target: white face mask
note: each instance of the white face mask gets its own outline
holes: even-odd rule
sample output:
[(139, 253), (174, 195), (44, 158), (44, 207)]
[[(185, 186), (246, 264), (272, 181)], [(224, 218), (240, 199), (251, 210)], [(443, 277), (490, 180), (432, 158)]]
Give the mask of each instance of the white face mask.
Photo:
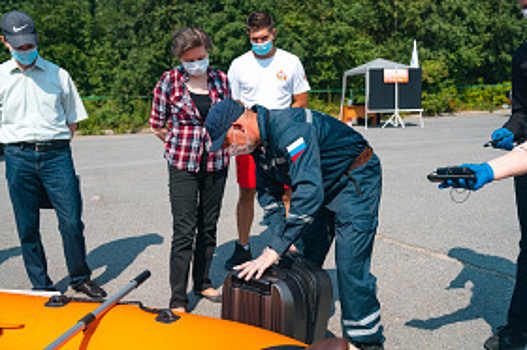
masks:
[(524, 17), (527, 18), (527, 9), (522, 9), (521, 11)]
[(182, 64), (187, 73), (193, 76), (200, 76), (205, 74), (206, 73), (209, 66), (209, 57), (205, 58), (205, 59), (193, 62), (182, 62)]
[(245, 135), (247, 142), (245, 145), (240, 145), (234, 140), (236, 140), (235, 133), (235, 129), (233, 129), (233, 143), (228, 147), (227, 152), (232, 156), (236, 156), (244, 154), (249, 154), (253, 152), (256, 148), (256, 146), (249, 140), (248, 136), (244, 133), (243, 134)]

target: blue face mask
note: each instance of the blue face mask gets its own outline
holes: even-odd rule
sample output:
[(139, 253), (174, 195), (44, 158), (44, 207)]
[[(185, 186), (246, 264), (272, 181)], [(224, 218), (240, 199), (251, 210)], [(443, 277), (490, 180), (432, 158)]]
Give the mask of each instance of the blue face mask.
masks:
[(200, 76), (205, 74), (209, 66), (209, 57), (205, 58), (205, 59), (193, 62), (182, 62), (182, 64), (187, 73), (193, 76)]
[(35, 62), (39, 54), (38, 53), (37, 47), (34, 47), (36, 48), (30, 50), (24, 51), (12, 49), (11, 51), (12, 57), (16, 60), (21, 64), (25, 66), (28, 66)]
[(272, 44), (272, 40), (268, 40), (268, 41), (261, 43), (252, 43), (252, 50), (256, 55), (260, 56), (264, 56), (268, 54), (269, 53), (273, 46)]

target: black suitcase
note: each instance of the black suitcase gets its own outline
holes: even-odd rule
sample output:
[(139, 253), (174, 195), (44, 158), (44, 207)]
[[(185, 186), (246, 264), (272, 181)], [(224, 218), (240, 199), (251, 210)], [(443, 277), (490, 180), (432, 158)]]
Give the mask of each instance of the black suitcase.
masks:
[(227, 277), (223, 286), (222, 318), (261, 327), (279, 333), (286, 335), (308, 344), (324, 339), (326, 335), (327, 324), (330, 314), (333, 297), (331, 280), (328, 273), (298, 254), (285, 253), (277, 266), (272, 266), (264, 274), (261, 279), (246, 281), (237, 277), (235, 272), (231, 272)]

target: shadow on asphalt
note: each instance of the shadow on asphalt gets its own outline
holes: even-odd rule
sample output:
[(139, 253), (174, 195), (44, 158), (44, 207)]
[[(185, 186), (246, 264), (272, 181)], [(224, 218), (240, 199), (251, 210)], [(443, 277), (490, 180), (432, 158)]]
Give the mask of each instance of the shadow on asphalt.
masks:
[[(472, 283), (472, 296), (468, 306), (447, 314), (425, 320), (415, 319), (409, 321), (405, 324), (411, 327), (428, 330), (434, 330), (450, 324), (482, 319), (494, 329), (505, 323), (503, 316), (506, 312), (503, 300), (510, 300), (512, 285), (510, 277), (514, 276), (515, 264), (508, 260), (501, 257), (481, 254), (466, 248), (452, 248), (448, 255), (462, 263), (464, 267), (457, 277), (450, 282), (446, 290), (465, 289), (468, 282)], [(490, 270), (495, 273), (485, 273), (485, 270)]]
[(13, 257), (21, 255), (22, 251), (21, 252), (21, 247), (13, 247), (11, 248), (0, 250), (0, 264), (4, 263), (4, 262)]
[[(159, 245), (163, 243), (164, 239), (162, 236), (156, 233), (147, 234), (120, 239), (103, 244), (94, 249), (88, 253), (87, 258), (88, 264), (93, 271), (103, 267), (105, 268), (102, 274), (94, 278), (94, 282), (102, 286), (119, 276), (133, 261), (151, 245)], [(57, 289), (63, 292), (68, 288), (69, 277), (65, 277), (56, 284)]]

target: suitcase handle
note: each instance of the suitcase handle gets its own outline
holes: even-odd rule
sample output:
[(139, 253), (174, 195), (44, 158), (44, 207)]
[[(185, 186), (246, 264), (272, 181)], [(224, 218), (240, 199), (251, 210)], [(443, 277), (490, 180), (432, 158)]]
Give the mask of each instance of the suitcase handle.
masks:
[(248, 282), (244, 279), (237, 277), (235, 274), (231, 274), (231, 283), (233, 287), (238, 288), (252, 292), (265, 295), (270, 295), (271, 291), (272, 283), (269, 281), (263, 279), (259, 279), (251, 278)]

